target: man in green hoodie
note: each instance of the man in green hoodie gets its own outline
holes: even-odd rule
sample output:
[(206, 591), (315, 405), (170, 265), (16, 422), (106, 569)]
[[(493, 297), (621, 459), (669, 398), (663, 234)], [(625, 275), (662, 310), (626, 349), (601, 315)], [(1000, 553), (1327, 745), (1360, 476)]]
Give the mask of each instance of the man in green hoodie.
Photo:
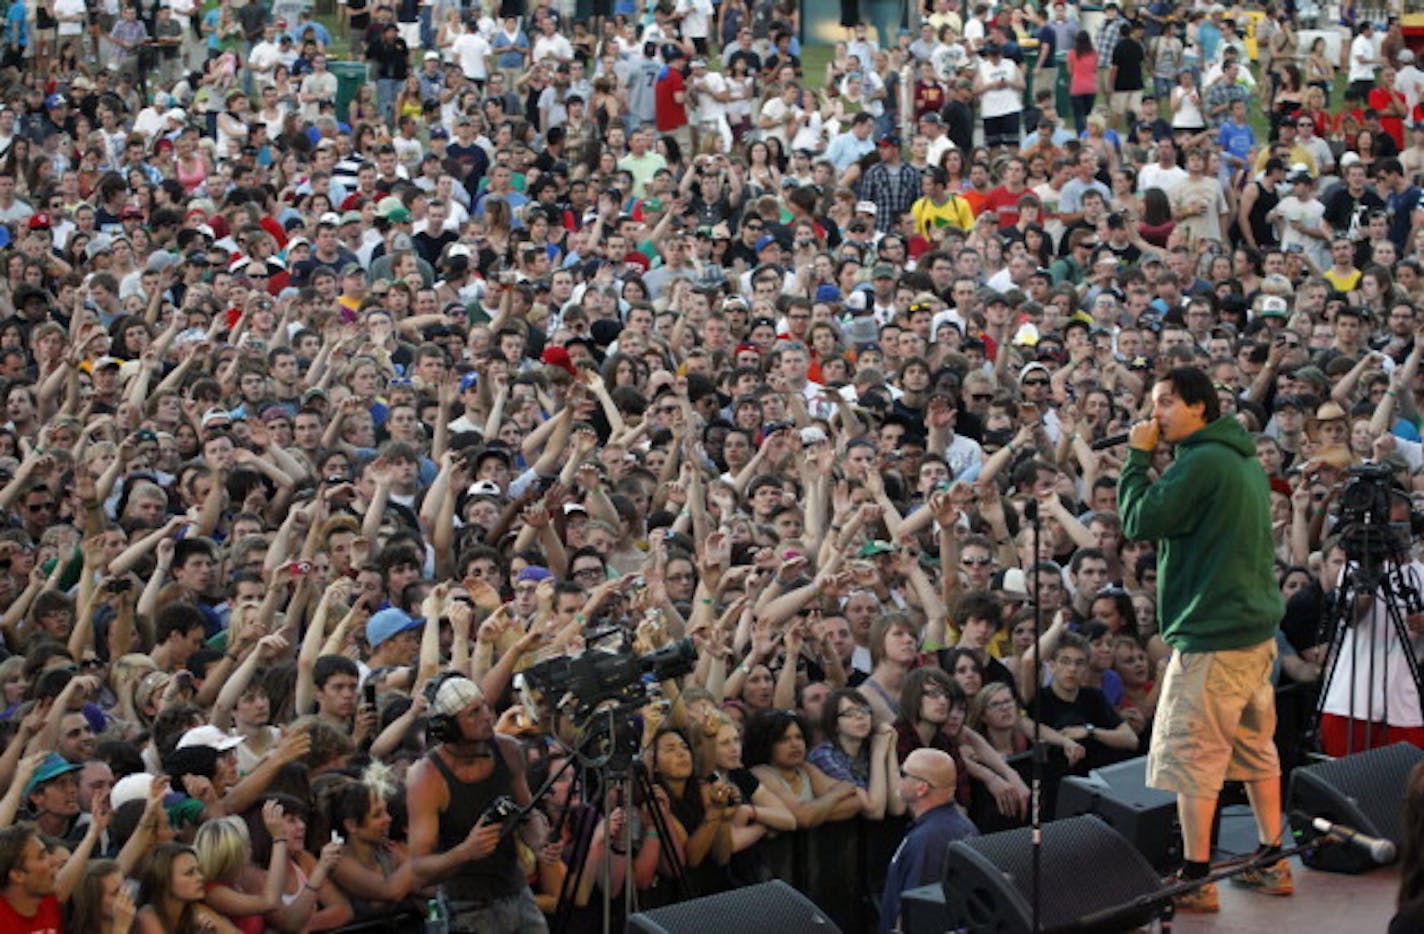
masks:
[[(1223, 780), (1245, 781), (1258, 829), (1264, 869), (1251, 870), (1233, 880), (1261, 892), (1285, 896), (1293, 891), (1288, 862), (1279, 858), (1281, 826), (1279, 764), (1273, 737), (1276, 719), (1270, 674), (1276, 651), (1274, 635), (1284, 607), (1274, 575), (1268, 480), (1255, 458), (1254, 440), (1232, 417), (1222, 417), (1216, 390), (1206, 373), (1192, 366), (1170, 370), (1152, 389), (1153, 417), (1132, 426), (1129, 456), (1119, 478), (1118, 497), (1125, 538), (1158, 542), (1158, 598), (1162, 637), (1173, 649), (1154, 723), (1148, 766), (1149, 785), (1176, 793), (1184, 842), (1183, 879), (1201, 879), (1209, 873), (1211, 823)], [(1212, 912), (1220, 910), (1217, 888), (1211, 883), (1177, 899), (1179, 911)], [(1175, 445), (1174, 461), (1154, 483), (1149, 474), (1152, 453), (1161, 441)]]

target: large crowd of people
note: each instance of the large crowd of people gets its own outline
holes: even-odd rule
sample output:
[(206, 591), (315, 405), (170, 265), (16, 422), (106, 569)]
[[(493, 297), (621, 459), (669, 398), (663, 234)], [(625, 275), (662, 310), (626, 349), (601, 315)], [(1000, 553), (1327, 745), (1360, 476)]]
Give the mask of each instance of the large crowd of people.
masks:
[[(455, 931), (599, 930), (606, 916), (789, 876), (847, 927), (895, 929), (902, 890), (938, 878), (946, 840), (1021, 825), (1030, 817), (1023, 755), (1037, 733), (1066, 771), (1148, 753), (1163, 682), (1189, 645), (1173, 641), (1173, 620), (1217, 596), (1158, 578), (1159, 537), (1181, 534), (1202, 551), (1190, 494), (1165, 515), (1144, 489), (1173, 464), (1172, 445), (1128, 428), (1155, 416), (1167, 443), (1187, 438), (1153, 388), (1207, 374), (1206, 422), (1266, 475), (1271, 528), (1254, 542), (1280, 590), (1248, 602), (1274, 662), (1273, 683), (1325, 684), (1319, 740), (1332, 755), (1400, 738), (1424, 745), (1420, 698), (1381, 600), (1352, 632), (1393, 674), (1377, 682), (1331, 663), (1327, 608), (1352, 560), (1336, 506), (1358, 464), (1389, 466), (1393, 519), (1408, 522), (1423, 461), (1424, 77), (1395, 22), (1345, 21), (1309, 46), (1297, 36), (1295, 4), (1249, 11), (1160, 0), (1084, 13), (1073, 5), (936, 1), (881, 36), (848, 0), (825, 68), (804, 60), (802, 10), (787, 0), (503, 0), (502, 6), (350, 0), (333, 20), (298, 2), (11, 0), (0, 85), (0, 930), (38, 934), (321, 931), (380, 921)], [(574, 685), (610, 710), (604, 769), (591, 769), (594, 724)], [(859, 854), (850, 875), (806, 863), (832, 834)], [(1164, 572), (1180, 574), (1187, 548), (1160, 549)], [(1191, 563), (1229, 577), (1231, 557)]]

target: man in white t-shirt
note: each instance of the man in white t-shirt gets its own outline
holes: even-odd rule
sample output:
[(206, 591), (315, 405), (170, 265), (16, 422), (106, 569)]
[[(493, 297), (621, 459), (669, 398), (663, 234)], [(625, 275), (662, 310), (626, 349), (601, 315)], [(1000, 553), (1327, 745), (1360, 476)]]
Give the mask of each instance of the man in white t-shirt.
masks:
[(55, 0), (53, 7), (54, 18), (58, 21), (57, 33), (62, 43), (67, 38), (82, 35), (87, 15), (87, 9), (84, 0)]
[(248, 57), (248, 67), (252, 72), (259, 87), (273, 84), (275, 68), (281, 61), (281, 50), (278, 38), (278, 28), (276, 22), (270, 22), (264, 28), (263, 38), (254, 44)]
[(1406, 97), (1406, 113), (1412, 115), (1414, 109), (1424, 97), (1424, 73), (1416, 65), (1416, 57), (1413, 51), (1404, 48), (1397, 56), (1399, 67), (1396, 73), (1394, 89)]
[(708, 38), (714, 9), (711, 0), (678, 0), (674, 15), (680, 19), (682, 34), (684, 38), (692, 40), (698, 56), (706, 56), (709, 52)]
[(926, 160), (930, 166), (940, 166), (944, 153), (954, 148), (954, 142), (948, 137), (942, 117), (938, 112), (930, 111), (920, 117), (918, 123), (919, 131), (927, 141), (927, 149)]
[(1157, 188), (1163, 191), (1169, 198), (1177, 186), (1188, 178), (1188, 174), (1176, 161), (1177, 153), (1175, 141), (1171, 139), (1165, 139), (1158, 142), (1157, 147), (1158, 158), (1156, 162), (1145, 165), (1138, 174), (1138, 191), (1143, 192), (1150, 188)]
[(315, 122), (319, 114), (319, 109), (322, 102), (335, 102), (337, 93), (337, 80), (335, 74), (327, 70), (327, 60), (325, 54), (319, 53), (312, 60), (312, 72), (303, 77), (300, 87), (299, 96), (302, 106), (303, 119)]
[(975, 93), (979, 98), (984, 130), (984, 144), (990, 148), (1001, 147), (1018, 149), (1021, 142), (1021, 128), (1022, 94), (1024, 79), (1016, 64), (1003, 56), (1002, 50), (996, 43), (985, 43), (975, 79)]
[(1357, 33), (1350, 45), (1348, 75), (1349, 84), (1345, 92), (1345, 101), (1365, 101), (1370, 90), (1374, 87), (1377, 69), (1381, 65), (1375, 40), (1373, 24), (1366, 20), (1357, 27)]
[(555, 64), (569, 63), (573, 58), (573, 49), (568, 39), (557, 31), (557, 25), (552, 17), (545, 16), (541, 24), (541, 33), (535, 40), (533, 46), (532, 59), (535, 63), (552, 59)]
[(709, 71), (705, 60), (698, 58), (691, 63), (692, 74), (688, 86), (693, 95), (695, 111), (694, 123), (699, 137), (704, 134), (717, 136), (720, 141), (719, 151), (725, 153), (730, 151), (733, 139), (726, 113), (726, 104), (731, 98), (725, 78), (720, 73)]
[(482, 87), (488, 78), (489, 60), (491, 49), (488, 39), (478, 31), (467, 29), (455, 38), (451, 45), (450, 50), (466, 79), (471, 81)]
[(788, 83), (782, 87), (780, 94), (767, 100), (758, 116), (758, 125), (762, 132), (763, 138), (774, 137), (780, 142), (784, 151), (790, 148), (790, 142), (794, 134), (802, 109), (796, 104), (800, 91), (795, 83)]
[(1314, 194), (1314, 180), (1303, 163), (1292, 166), (1286, 178), (1292, 189), (1267, 215), (1266, 221), (1279, 224), (1281, 248), (1287, 252), (1301, 252), (1315, 268), (1324, 269), (1328, 267), (1330, 234), (1324, 223), (1324, 205)]
[[(1418, 656), (1424, 644), (1419, 634), (1424, 625), (1424, 613), (1408, 593), (1389, 595), (1378, 589), (1370, 597), (1369, 607), (1347, 629), (1325, 689), (1320, 727), (1322, 748), (1328, 754), (1336, 757), (1401, 740), (1414, 741), (1424, 727), (1424, 713), (1407, 655)], [(1400, 573), (1405, 581), (1424, 581), (1424, 565), (1413, 561), (1401, 567), (1392, 561), (1383, 567), (1386, 574)], [(1359, 568), (1343, 560), (1340, 548), (1332, 556), (1341, 568), (1334, 580), (1337, 587), (1347, 571), (1359, 587)], [(1391, 495), (1392, 519), (1401, 514), (1408, 523), (1408, 499), (1402, 494)], [(1389, 609), (1398, 613), (1404, 632), (1399, 632), (1388, 616)]]

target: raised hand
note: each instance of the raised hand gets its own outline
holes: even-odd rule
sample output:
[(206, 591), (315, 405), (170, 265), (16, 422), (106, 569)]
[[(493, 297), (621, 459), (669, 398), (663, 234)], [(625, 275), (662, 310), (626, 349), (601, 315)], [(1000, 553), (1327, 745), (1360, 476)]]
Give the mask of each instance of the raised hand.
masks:
[(127, 886), (120, 886), (113, 903), (112, 912), (113, 930), (119, 934), (127, 934), (131, 931), (138, 907), (135, 902), (132, 894)]
[(262, 825), (266, 830), (273, 840), (280, 840), (286, 837), (286, 814), (282, 809), (282, 805), (275, 802), (269, 802), (262, 805)]
[(344, 843), (329, 840), (322, 848), (319, 856), (318, 865), (329, 873), (343, 858)]

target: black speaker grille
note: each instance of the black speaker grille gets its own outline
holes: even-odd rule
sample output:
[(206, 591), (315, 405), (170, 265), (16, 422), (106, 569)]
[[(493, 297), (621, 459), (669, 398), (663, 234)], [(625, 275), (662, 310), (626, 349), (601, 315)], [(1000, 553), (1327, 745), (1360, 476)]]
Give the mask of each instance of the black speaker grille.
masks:
[[(1408, 774), (1415, 764), (1424, 759), (1424, 751), (1406, 742), (1388, 746), (1297, 769), (1292, 773), (1288, 803), (1289, 810), (1351, 826), (1365, 834), (1387, 838), (1400, 846), (1403, 835), (1401, 801)], [(1358, 851), (1339, 847), (1328, 847), (1304, 858), (1307, 865), (1331, 871), (1357, 873), (1374, 868), (1369, 859)], [(1313, 829), (1292, 818), (1293, 826), (1309, 838), (1316, 835)]]
[(633, 915), (629, 919), (627, 931), (642, 934), (717, 934), (734, 931), (738, 934), (841, 934), (840, 929), (809, 900), (783, 881), (776, 880)]
[[(1114, 906), (1123, 906), (1161, 887), (1159, 876), (1130, 842), (1094, 815), (1086, 815), (1052, 822), (1043, 827), (1041, 896), (1042, 922), (1045, 928), (1069, 928), (1075, 920)], [(1033, 890), (1031, 829), (1025, 828), (954, 843), (949, 848), (945, 887), (951, 922), (976, 931), (1017, 931), (1029, 928)]]

